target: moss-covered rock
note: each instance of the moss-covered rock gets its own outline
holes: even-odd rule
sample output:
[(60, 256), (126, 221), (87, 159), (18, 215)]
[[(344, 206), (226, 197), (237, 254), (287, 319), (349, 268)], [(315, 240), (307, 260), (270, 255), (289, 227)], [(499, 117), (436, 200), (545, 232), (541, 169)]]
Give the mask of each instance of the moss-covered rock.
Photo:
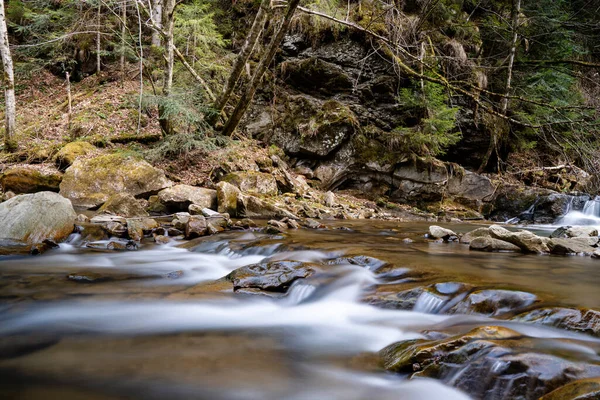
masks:
[(161, 203), (165, 205), (170, 211), (187, 211), (190, 205), (194, 204), (203, 208), (217, 209), (217, 193), (215, 190), (211, 189), (180, 184), (170, 187), (159, 192), (158, 197)]
[(238, 217), (238, 199), (241, 194), (240, 190), (235, 186), (227, 182), (222, 181), (217, 184), (217, 191), (218, 207), (217, 209), (219, 213), (227, 213), (233, 217)]
[(596, 377), (596, 378), (577, 380), (555, 390), (539, 399), (541, 400), (589, 400), (600, 399), (600, 378)]
[(43, 191), (49, 191), (58, 192), (60, 184), (63, 178), (62, 173), (55, 170), (40, 169), (29, 166), (13, 166), (4, 171), (0, 178), (0, 184), (4, 192), (10, 191), (16, 194), (33, 193)]
[(111, 196), (100, 208), (97, 212), (112, 214), (125, 217), (144, 217), (149, 215), (137, 199), (135, 199), (132, 195), (124, 193), (120, 193)]
[(77, 141), (66, 144), (56, 155), (55, 158), (55, 163), (59, 169), (64, 170), (73, 164), (74, 161), (80, 156), (84, 156), (93, 153), (96, 148), (90, 143), (83, 141)]
[(114, 194), (125, 193), (136, 197), (141, 196), (148, 196), (173, 185), (167, 178), (163, 171), (155, 168), (146, 162), (118, 154), (110, 154), (88, 159), (78, 159), (66, 171), (60, 187), (60, 194), (71, 200), (74, 206), (89, 208), (97, 207), (104, 203)]
[(252, 171), (245, 171), (241, 172), (234, 172), (225, 176), (222, 180), (235, 186), (245, 193), (256, 195), (264, 195), (275, 196), (278, 192), (278, 186), (275, 177), (271, 174)]

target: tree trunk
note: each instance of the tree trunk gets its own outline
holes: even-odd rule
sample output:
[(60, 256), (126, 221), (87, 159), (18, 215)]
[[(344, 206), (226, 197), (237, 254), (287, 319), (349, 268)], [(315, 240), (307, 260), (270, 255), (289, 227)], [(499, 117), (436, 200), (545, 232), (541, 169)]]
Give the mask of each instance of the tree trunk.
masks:
[(126, 40), (125, 40), (127, 20), (127, 5), (125, 1), (121, 6), (121, 40), (120, 61), (121, 83), (123, 85), (125, 78), (125, 52)]
[(101, 1), (98, 2), (97, 15), (97, 33), (96, 42), (97, 64), (97, 73), (99, 74), (101, 71), (101, 57), (100, 53), (101, 49), (101, 38), (100, 31), (101, 23), (100, 25), (101, 15), (101, 5), (102, 5)]
[[(511, 89), (514, 61), (516, 53), (516, 49), (518, 40), (518, 21), (521, 8), (521, 0), (513, 0), (513, 3), (511, 11), (511, 26), (513, 34), (509, 54), (504, 94), (501, 103), (500, 113), (503, 115), (507, 115), (509, 98)], [(498, 159), (497, 164), (498, 172), (500, 172), (500, 157), (498, 147), (499, 138), (498, 137), (497, 131), (493, 131), (490, 138), (490, 143), (487, 151), (478, 170), (480, 174), (487, 166), (493, 152), (495, 152)]]
[[(176, 1), (174, 0), (165, 0), (163, 12), (166, 37), (165, 38), (165, 52), (166, 66), (163, 87), (163, 95), (166, 99), (171, 95), (173, 80), (174, 54), (174, 39), (173, 35), (174, 21), (174, 16)], [(162, 105), (159, 109), (159, 121), (162, 129), (165, 134), (171, 134), (173, 130), (173, 126), (169, 117), (166, 113), (166, 108)]]
[[(162, 4), (163, 0), (153, 0), (152, 2), (151, 17), (154, 23), (158, 28), (162, 28)], [(157, 30), (153, 30), (152, 34), (151, 41), (152, 46), (161, 47), (161, 36)]]
[(289, 0), (287, 8), (281, 26), (272, 39), (268, 47), (262, 57), (251, 80), (247, 85), (233, 112), (226, 123), (222, 132), (223, 135), (229, 136), (234, 132), (250, 103), (266, 70), (271, 63), (279, 46), (283, 39), (291, 23), (292, 18), (298, 5), (300, 0)]
[(213, 105), (215, 112), (210, 118), (209, 122), (214, 125), (218, 120), (219, 117), (230, 98), (233, 91), (242, 73), (247, 62), (253, 51), (264, 28), (264, 26), (271, 11), (270, 0), (262, 0), (252, 25), (248, 33), (245, 41), (240, 50), (233, 66), (232, 71), (221, 93)]
[(16, 144), (14, 140), (16, 125), (16, 105), (13, 64), (9, 44), (4, 5), (4, 0), (0, 0), (0, 53), (2, 60), (4, 72), (5, 104), (5, 115), (6, 119), (5, 136), (5, 149), (10, 151), (16, 149)]

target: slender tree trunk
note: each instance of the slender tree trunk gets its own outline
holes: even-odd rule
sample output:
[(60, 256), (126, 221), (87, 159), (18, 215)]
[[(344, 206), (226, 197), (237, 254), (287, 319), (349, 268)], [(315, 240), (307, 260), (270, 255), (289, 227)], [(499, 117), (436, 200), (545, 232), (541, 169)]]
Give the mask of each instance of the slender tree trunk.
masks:
[(262, 0), (252, 25), (234, 63), (231, 73), (221, 93), (213, 105), (216, 112), (210, 118), (209, 122), (214, 125), (217, 121), (225, 106), (229, 100), (234, 89), (243, 71), (246, 64), (254, 49), (263, 30), (268, 17), (271, 13), (270, 0)]
[[(162, 28), (162, 16), (163, 0), (152, 0), (152, 6), (151, 17), (154, 23), (158, 28)], [(152, 34), (151, 41), (152, 46), (161, 47), (161, 36), (157, 30), (153, 30)]]
[(141, 126), (142, 104), (144, 87), (143, 82), (143, 57), (144, 59), (143, 46), (142, 25), (141, 14), (139, 8), (139, 4), (136, 0), (135, 4), (136, 6), (136, 12), (138, 20), (138, 30), (139, 52), (139, 92), (138, 111), (137, 132), (138, 136), (140, 134)]
[(9, 44), (4, 5), (4, 0), (0, 0), (0, 52), (2, 60), (4, 72), (5, 104), (5, 115), (6, 119), (5, 132), (5, 149), (10, 151), (16, 149), (15, 137), (16, 123), (16, 105), (13, 64)]
[(72, 99), (71, 90), (70, 77), (70, 73), (66, 71), (67, 98), (68, 104), (68, 119), (67, 130), (70, 134), (71, 130), (72, 112)]
[(233, 112), (226, 123), (223, 130), (222, 134), (229, 136), (234, 132), (245, 112), (249, 106), (266, 70), (271, 63), (275, 55), (278, 48), (290, 26), (292, 18), (298, 6), (300, 0), (289, 0), (287, 8), (281, 26), (274, 36), (260, 61), (252, 78), (245, 89)]
[[(165, 56), (166, 62), (166, 67), (163, 88), (163, 94), (166, 99), (171, 95), (173, 82), (174, 52), (174, 39), (173, 35), (174, 21), (174, 16), (176, 1), (174, 0), (165, 0), (163, 12), (166, 37), (165, 38), (165, 48), (166, 52)], [(173, 130), (172, 124), (164, 106), (160, 106), (159, 109), (159, 120), (161, 127), (165, 134), (170, 134)]]
[(123, 86), (125, 79), (125, 52), (126, 40), (125, 40), (127, 20), (127, 5), (124, 0), (121, 6), (121, 40), (120, 61), (121, 83)]
[[(504, 96), (502, 99), (501, 104), (500, 113), (505, 116), (507, 115), (509, 97), (511, 92), (511, 88), (514, 62), (516, 50), (518, 39), (518, 21), (521, 8), (521, 0), (513, 0), (511, 11), (511, 26), (513, 34), (510, 47), (507, 69), (507, 76), (505, 84)], [(491, 135), (488, 149), (477, 172), (481, 172), (486, 168), (492, 153), (495, 153), (498, 159), (497, 161), (498, 165), (498, 172), (500, 172), (500, 157), (498, 147), (499, 138), (498, 134), (495, 130)]]
[(97, 35), (96, 39), (97, 71), (98, 75), (101, 71), (101, 57), (100, 53), (101, 49), (101, 41), (100, 28), (101, 26), (100, 22), (101, 18), (101, 5), (102, 5), (101, 1), (98, 2), (97, 15)]

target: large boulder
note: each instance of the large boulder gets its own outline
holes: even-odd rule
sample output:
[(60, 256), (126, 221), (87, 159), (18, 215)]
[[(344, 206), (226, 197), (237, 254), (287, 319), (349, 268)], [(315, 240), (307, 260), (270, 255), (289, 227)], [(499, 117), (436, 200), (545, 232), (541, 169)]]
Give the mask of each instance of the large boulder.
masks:
[(474, 202), (487, 201), (491, 200), (494, 193), (495, 189), (490, 179), (484, 176), (468, 171), (460, 171), (461, 173), (456, 174), (449, 179), (448, 184), (448, 193), (456, 198)]
[(489, 229), (486, 227), (484, 228), (478, 228), (463, 235), (460, 239), (460, 243), (466, 244), (470, 244), (474, 239), (484, 237), (490, 237)]
[(286, 217), (294, 220), (299, 218), (290, 212), (266, 200), (260, 199), (254, 196), (246, 195), (241, 194), (238, 199), (237, 210), (237, 217), (254, 218), (263, 218), (267, 219), (274, 218), (284, 218)]
[(88, 155), (93, 153), (97, 148), (88, 142), (82, 141), (75, 141), (67, 144), (59, 151), (55, 157), (55, 163), (59, 169), (64, 170), (73, 164), (74, 161), (79, 157)]
[(167, 179), (163, 171), (155, 168), (145, 161), (116, 154), (110, 154), (88, 159), (78, 159), (66, 171), (60, 187), (60, 194), (71, 200), (74, 206), (89, 208), (94, 208), (100, 206), (114, 194), (125, 193), (137, 197), (154, 194), (167, 187), (172, 186), (172, 182)]
[(476, 237), (469, 241), (469, 249), (474, 251), (497, 252), (519, 252), (522, 250), (514, 244), (490, 237), (491, 236), (482, 236), (480, 237)]
[(252, 171), (243, 171), (241, 172), (234, 172), (229, 174), (222, 178), (222, 180), (235, 186), (245, 193), (256, 195), (268, 195), (273, 196), (278, 194), (278, 186), (275, 177), (271, 174)]
[(100, 213), (112, 214), (125, 217), (146, 217), (148, 214), (139, 201), (129, 194), (124, 193), (120, 193), (112, 196), (102, 205), (98, 211)]
[(428, 237), (432, 238), (433, 239), (442, 239), (446, 241), (453, 237), (457, 237), (456, 233), (453, 231), (449, 229), (434, 225), (433, 225), (429, 227), (428, 233)]
[(599, 239), (598, 237), (591, 237), (558, 238), (552, 238), (547, 242), (550, 253), (559, 255), (576, 254), (591, 255), (596, 249)]
[(491, 225), (489, 229), (491, 237), (511, 243), (519, 247), (524, 253), (548, 253), (549, 249), (547, 244), (550, 239), (537, 236), (531, 232), (522, 230), (517, 232), (512, 232), (498, 225)]
[(33, 193), (43, 191), (47, 191), (58, 192), (60, 184), (62, 180), (62, 173), (52, 169), (42, 169), (29, 166), (16, 166), (6, 169), (0, 178), (0, 185), (5, 193), (10, 191), (16, 194)]
[(217, 209), (217, 192), (216, 190), (180, 184), (170, 187), (159, 192), (158, 195), (160, 202), (165, 205), (169, 209), (173, 211), (188, 211), (189, 206), (193, 204), (204, 208)]
[(29, 246), (41, 243), (45, 240), (59, 242), (65, 239), (73, 232), (75, 220), (77, 216), (70, 201), (56, 193), (50, 192), (39, 192), (34, 194), (18, 195), (7, 201), (0, 204), (0, 245), (16, 245)]
[(238, 217), (238, 199), (241, 195), (240, 190), (235, 186), (227, 182), (222, 181), (216, 185), (217, 189), (216, 188), (218, 204), (217, 211), (220, 213), (226, 213), (233, 217)]

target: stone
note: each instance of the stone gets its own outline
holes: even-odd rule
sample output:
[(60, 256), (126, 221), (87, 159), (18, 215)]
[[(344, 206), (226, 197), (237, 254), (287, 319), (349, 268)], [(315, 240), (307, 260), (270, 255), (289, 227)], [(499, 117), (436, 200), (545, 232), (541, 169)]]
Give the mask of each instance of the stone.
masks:
[(555, 327), (561, 329), (579, 332), (598, 337), (600, 337), (600, 311), (591, 309), (581, 308), (545, 307), (520, 314), (512, 318), (513, 320)]
[(31, 194), (18, 195), (5, 202), (0, 203), (0, 245), (17, 245), (30, 246), (41, 243), (45, 240), (50, 240), (58, 243), (66, 239), (74, 231), (76, 214), (70, 201), (54, 192), (40, 192)]
[(288, 229), (288, 227), (287, 223), (281, 221), (273, 220), (269, 220), (267, 223), (269, 226), (277, 228), (280, 232)]
[(108, 199), (100, 208), (98, 212), (102, 214), (103, 213), (111, 214), (126, 217), (147, 217), (149, 215), (137, 199), (131, 195), (126, 193), (120, 193), (110, 196)]
[(155, 243), (160, 244), (166, 244), (170, 242), (170, 238), (166, 236), (162, 235), (155, 235), (154, 238)]
[(139, 242), (143, 239), (144, 235), (151, 232), (151, 231), (159, 226), (158, 222), (156, 220), (149, 218), (128, 218), (127, 221), (127, 232), (130, 239), (134, 241)]
[(186, 212), (181, 212), (174, 214), (172, 221), (172, 225), (177, 229), (181, 231), (185, 231), (186, 227), (187, 224), (190, 218), (190, 214)]
[(493, 196), (496, 189), (489, 178), (469, 171), (461, 171), (461, 173), (454, 174), (448, 181), (448, 193), (452, 196), (474, 201), (489, 201)]
[(216, 190), (180, 184), (170, 187), (159, 192), (158, 195), (160, 202), (166, 206), (169, 210), (178, 211), (188, 211), (189, 206), (193, 204), (205, 208), (217, 209), (217, 194)]
[(93, 224), (105, 224), (111, 222), (115, 222), (123, 224), (126, 224), (126, 218), (121, 216), (109, 215), (97, 215), (93, 217), (92, 217), (90, 221)]
[(83, 214), (78, 214), (75, 220), (76, 223), (89, 223), (90, 221), (89, 217)]
[(153, 195), (148, 198), (148, 202), (147, 211), (152, 214), (164, 214), (168, 212), (167, 207), (163, 204), (160, 201), (159, 197), (157, 195)]
[(568, 228), (566, 232), (567, 237), (571, 238), (586, 237), (598, 237), (598, 232), (597, 228), (585, 226), (575, 226)]
[(209, 234), (209, 227), (205, 217), (196, 215), (190, 217), (186, 225), (185, 230), (185, 238), (188, 239), (193, 239), (193, 238), (205, 236)]
[(235, 291), (241, 288), (254, 288), (262, 290), (280, 292), (285, 292), (294, 281), (311, 276), (316, 270), (309, 264), (296, 261), (277, 261), (275, 262), (261, 263), (243, 267), (235, 270), (225, 277), (232, 282)]
[(524, 253), (548, 253), (549, 249), (547, 243), (551, 239), (540, 237), (528, 231), (524, 231), (512, 232), (498, 225), (491, 225), (489, 229), (490, 234), (493, 238), (502, 240), (513, 244), (519, 247)]
[(577, 380), (569, 383), (541, 397), (539, 400), (595, 400), (600, 399), (600, 378), (596, 377), (593, 378)]
[(216, 186), (218, 204), (217, 211), (220, 213), (226, 213), (233, 217), (239, 217), (238, 212), (238, 200), (241, 195), (240, 190), (235, 186), (227, 182), (220, 181)]
[(298, 219), (295, 215), (290, 212), (267, 201), (250, 195), (240, 195), (238, 202), (238, 217), (255, 218), (283, 218), (287, 217), (291, 219)]
[(60, 194), (71, 200), (74, 206), (88, 208), (94, 208), (104, 204), (113, 194), (125, 193), (137, 197), (149, 196), (173, 184), (165, 176), (163, 171), (153, 167), (145, 161), (123, 156), (118, 154), (110, 154), (88, 159), (77, 159), (66, 171), (60, 186)]
[(460, 238), (460, 243), (467, 244), (469, 244), (476, 238), (486, 237), (490, 237), (489, 229), (487, 228), (478, 228), (465, 234)]
[(278, 194), (278, 188), (276, 178), (271, 174), (252, 171), (242, 171), (238, 172), (233, 172), (222, 178), (222, 180), (236, 186), (241, 192), (256, 195), (261, 195), (274, 196)]
[(448, 311), (450, 314), (476, 314), (491, 317), (499, 316), (508, 313), (512, 313), (529, 306), (533, 304), (537, 301), (537, 297), (533, 294), (527, 292), (507, 290), (485, 289), (472, 292)]
[(66, 144), (56, 155), (55, 158), (55, 164), (60, 170), (64, 170), (73, 164), (76, 159), (81, 156), (86, 156), (92, 153), (97, 149), (90, 143), (82, 141), (77, 141)]
[(326, 192), (323, 198), (323, 204), (328, 207), (333, 207), (336, 205), (336, 201), (334, 193), (330, 191)]
[(469, 249), (475, 251), (498, 252), (520, 252), (521, 250), (519, 247), (511, 243), (507, 242), (487, 236), (488, 237), (477, 237), (473, 239), (470, 243)]
[(16, 196), (16, 194), (15, 193), (11, 191), (6, 191), (2, 196), (2, 201), (6, 201), (11, 199), (12, 198)]
[(121, 242), (117, 241), (110, 241), (106, 246), (107, 249), (109, 250), (120, 251), (124, 251), (128, 250), (127, 247), (126, 243)]
[(577, 254), (590, 255), (597, 250), (595, 246), (598, 244), (599, 238), (587, 236), (587, 237), (556, 238), (550, 239), (547, 244), (551, 254), (563, 255), (572, 254)]
[(0, 185), (5, 193), (10, 191), (16, 194), (37, 193), (35, 192), (46, 191), (58, 192), (60, 184), (63, 178), (63, 174), (58, 171), (37, 168), (30, 166), (14, 166), (6, 169), (0, 177)]
[(442, 239), (446, 241), (447, 241), (452, 237), (457, 237), (457, 234), (451, 230), (439, 226), (433, 225), (429, 227), (428, 233), (428, 237), (429, 237), (433, 239)]
[(325, 229), (326, 227), (325, 225), (311, 218), (307, 218), (302, 221), (302, 225), (307, 228), (312, 229)]
[(102, 225), (102, 228), (111, 236), (117, 237), (121, 237), (122, 238), (127, 236), (128, 232), (128, 230), (126, 226), (126, 222), (123, 223), (115, 221), (109, 221)]
[(600, 259), (600, 249), (595, 250), (592, 254), (591, 257), (591, 258), (596, 259)]

